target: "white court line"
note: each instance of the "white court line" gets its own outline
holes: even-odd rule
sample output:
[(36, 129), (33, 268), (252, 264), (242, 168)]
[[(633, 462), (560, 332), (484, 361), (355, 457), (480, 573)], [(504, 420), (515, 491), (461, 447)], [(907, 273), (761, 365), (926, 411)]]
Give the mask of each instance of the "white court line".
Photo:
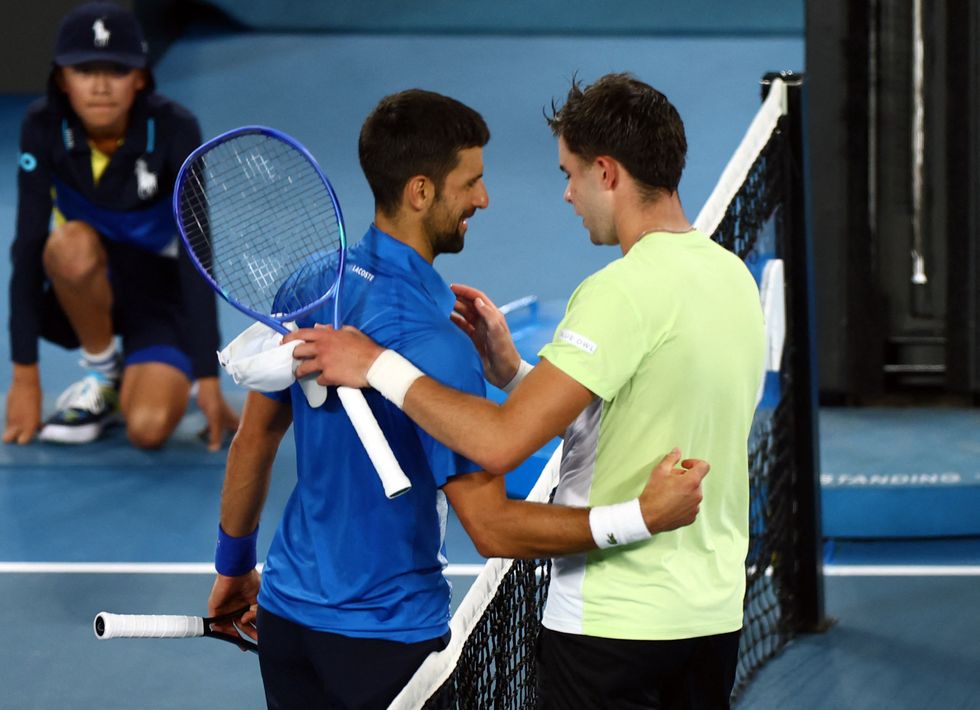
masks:
[(484, 568), (484, 564), (449, 564), (444, 571), (445, 574), (449, 576), (477, 576)]
[[(165, 563), (51, 562), (0, 562), (0, 573), (102, 574), (214, 574), (213, 563)], [(980, 565), (848, 565), (826, 564), (823, 569), (825, 576), (903, 577), (916, 576), (980, 576)], [(483, 564), (449, 564), (445, 571), (448, 576), (476, 576), (483, 570)]]
[(72, 562), (1, 562), (0, 573), (39, 573), (64, 574), (214, 574), (214, 563), (119, 563), (97, 562), (76, 563)]
[(839, 565), (829, 564), (824, 566), (824, 576), (831, 576), (902, 577), (923, 576), (931, 577), (950, 576), (980, 576), (980, 565)]
[[(120, 563), (98, 562), (0, 562), (0, 573), (39, 573), (64, 574), (214, 574), (214, 563), (144, 563), (126, 562)], [(477, 576), (483, 568), (483, 564), (449, 564), (444, 573), (451, 576)]]

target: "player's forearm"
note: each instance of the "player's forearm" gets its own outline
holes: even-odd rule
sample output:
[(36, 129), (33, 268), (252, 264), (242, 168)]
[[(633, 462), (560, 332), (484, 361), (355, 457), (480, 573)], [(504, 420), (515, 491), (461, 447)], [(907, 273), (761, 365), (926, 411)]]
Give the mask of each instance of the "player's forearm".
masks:
[(402, 407), (405, 412), (433, 437), (474, 461), (491, 473), (502, 474), (513, 469), (552, 438), (561, 434), (595, 397), (590, 391), (547, 361), (541, 361), (523, 380), (502, 405), (468, 395), (446, 387), (427, 377), (416, 379), (407, 391)]
[(293, 357), (303, 361), (295, 371), (297, 377), (319, 372), (318, 383), (355, 387), (371, 386), (401, 409), (434, 438), (477, 463), (487, 471), (498, 474), (511, 470), (550, 439), (561, 433), (595, 397), (588, 389), (547, 361), (543, 361), (530, 372), (502, 405), (443, 386), (396, 352), (383, 348), (355, 329), (300, 329), (282, 341), (305, 340), (293, 350)]
[(446, 387), (429, 377), (423, 377), (416, 381), (408, 391), (403, 406), (405, 413), (434, 438), (478, 464), (491, 473), (502, 474), (512, 470), (551, 438), (555, 432), (541, 430), (530, 425), (520, 408), (506, 402), (502, 405)]
[(481, 554), (490, 557), (534, 558), (581, 553), (600, 548), (630, 544), (649, 539), (653, 533), (689, 524), (694, 520), (701, 497), (699, 484), (708, 467), (704, 462), (689, 462), (695, 467), (690, 471), (670, 468), (679, 460), (680, 453), (675, 450), (666, 456), (654, 469), (643, 494), (647, 499), (663, 497), (668, 504), (650, 507), (637, 498), (619, 503), (589, 508), (511, 500), (507, 497), (502, 477), (485, 472), (462, 473), (449, 479), (443, 489), (456, 514)]
[(273, 462), (281, 440), (292, 423), (292, 411), (289, 405), (272, 399), (256, 392), (251, 392), (247, 397), (240, 424), (229, 450), (221, 506), (221, 524), (224, 532), (237, 538), (252, 533), (256, 528), (268, 490)]
[(505, 505), (493, 515), (486, 516), (470, 534), (479, 553), (487, 557), (528, 558), (551, 557), (584, 552), (597, 548), (589, 524), (589, 510), (585, 508), (576, 508), (508, 500)]
[(233, 440), (228, 455), (225, 479), (222, 491), (220, 521), (222, 529), (229, 535), (239, 537), (252, 533), (257, 527), (268, 492), (273, 464), (279, 441), (273, 434), (266, 439), (254, 435), (248, 436), (239, 431)]

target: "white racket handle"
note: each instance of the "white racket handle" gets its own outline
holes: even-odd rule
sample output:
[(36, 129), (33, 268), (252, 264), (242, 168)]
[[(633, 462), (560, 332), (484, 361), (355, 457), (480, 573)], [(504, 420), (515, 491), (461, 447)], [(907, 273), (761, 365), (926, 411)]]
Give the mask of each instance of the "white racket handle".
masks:
[(338, 387), (337, 391), (339, 398), (378, 474), (387, 497), (392, 499), (410, 490), (411, 482), (402, 470), (363, 395), (360, 390), (346, 387)]
[(123, 638), (177, 638), (200, 637), (204, 635), (204, 621), (203, 617), (171, 615), (129, 615), (100, 612), (93, 621), (93, 630), (99, 639)]

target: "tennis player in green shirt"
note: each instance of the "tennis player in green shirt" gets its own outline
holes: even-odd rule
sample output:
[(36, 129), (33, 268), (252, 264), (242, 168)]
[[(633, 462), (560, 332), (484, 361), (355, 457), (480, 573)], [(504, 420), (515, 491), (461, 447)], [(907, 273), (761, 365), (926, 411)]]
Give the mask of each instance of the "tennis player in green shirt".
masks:
[[(309, 340), (294, 352), (304, 361), (296, 374), (321, 371), (321, 383), (375, 387), (437, 439), (497, 474), (508, 472), (555, 435), (564, 435), (564, 448), (555, 502), (589, 509), (589, 523), (596, 550), (555, 559), (539, 647), (539, 708), (727, 708), (735, 677), (745, 588), (749, 498), (747, 442), (764, 365), (764, 324), (756, 283), (740, 259), (692, 227), (682, 208), (677, 189), (685, 162), (686, 140), (680, 116), (663, 94), (628, 74), (612, 74), (584, 88), (574, 81), (565, 103), (548, 120), (558, 140), (559, 165), (568, 180), (564, 198), (581, 218), (594, 244), (619, 246), (623, 256), (585, 280), (572, 294), (563, 319), (535, 368), (520, 360), (502, 315), (482, 291), (457, 285), (456, 323), (468, 332), (482, 355), (487, 379), (511, 393), (502, 405), (459, 393), (425, 377), (398, 354), (382, 349), (355, 331), (320, 329), (292, 336)], [(694, 524), (651, 535), (636, 498), (647, 483), (651, 466), (673, 448), (711, 463), (711, 474), (702, 481), (703, 500)]]

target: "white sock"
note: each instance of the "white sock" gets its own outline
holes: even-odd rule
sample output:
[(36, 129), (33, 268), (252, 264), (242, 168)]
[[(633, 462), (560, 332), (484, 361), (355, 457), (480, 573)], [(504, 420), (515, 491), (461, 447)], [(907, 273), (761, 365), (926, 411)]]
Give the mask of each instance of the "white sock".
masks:
[(92, 353), (82, 348), (82, 354), (83, 362), (86, 367), (97, 371), (104, 375), (107, 379), (114, 381), (118, 380), (121, 374), (121, 360), (118, 355), (115, 340), (113, 340), (107, 349), (98, 353)]

